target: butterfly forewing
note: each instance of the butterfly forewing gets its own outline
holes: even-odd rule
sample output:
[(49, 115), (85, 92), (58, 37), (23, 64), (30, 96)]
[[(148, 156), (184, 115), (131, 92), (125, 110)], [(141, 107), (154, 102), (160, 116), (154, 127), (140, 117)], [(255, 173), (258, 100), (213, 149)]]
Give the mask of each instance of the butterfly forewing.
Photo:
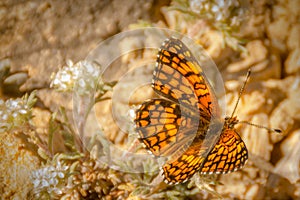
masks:
[[(197, 61), (188, 48), (178, 39), (170, 38), (164, 42), (159, 51), (157, 61), (157, 66), (154, 71), (152, 86), (157, 93), (169, 99), (177, 102), (193, 109), (199, 109), (202, 114), (207, 114), (207, 117), (212, 116), (218, 117), (218, 106), (215, 97), (211, 91), (212, 90), (208, 82)], [(216, 104), (213, 108), (212, 104)]]

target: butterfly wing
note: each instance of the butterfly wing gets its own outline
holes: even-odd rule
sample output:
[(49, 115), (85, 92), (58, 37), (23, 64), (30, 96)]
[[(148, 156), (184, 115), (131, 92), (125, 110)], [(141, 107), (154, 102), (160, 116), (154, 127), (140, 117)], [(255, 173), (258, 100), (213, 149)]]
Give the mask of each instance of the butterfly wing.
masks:
[(159, 51), (155, 69), (153, 75), (153, 81), (152, 86), (157, 93), (175, 102), (177, 102), (193, 109), (199, 108), (201, 114), (210, 119), (212, 115), (218, 118), (219, 114), (219, 110), (217, 101), (206, 77), (197, 61), (188, 48), (178, 39), (174, 38), (170, 38), (164, 42)]
[(234, 129), (225, 129), (220, 136), (219, 140), (214, 147), (210, 152), (206, 158), (205, 162), (201, 168), (200, 173), (205, 174), (219, 173), (223, 173), (223, 174), (235, 171), (243, 167), (248, 158), (248, 152), (245, 144), (241, 138), (238, 134)]
[(205, 149), (202, 149), (198, 147), (201, 146), (201, 143), (194, 143), (193, 141), (193, 143), (181, 156), (176, 159), (170, 161), (170, 160), (165, 163), (162, 169), (163, 169), (164, 181), (170, 184), (175, 184), (184, 182), (189, 179), (198, 171), (199, 171), (204, 160), (204, 157), (202, 157), (197, 155), (204, 153)]
[(232, 129), (228, 129), (223, 131), (217, 143), (207, 156), (202, 156), (209, 150), (206, 145), (203, 145), (203, 140), (194, 140), (188, 149), (178, 158), (167, 162), (163, 167), (163, 172), (166, 182), (170, 184), (175, 184), (184, 182), (192, 177), (198, 171), (202, 174), (218, 174), (223, 173), (223, 174), (235, 171), (243, 167), (248, 157), (248, 153), (246, 147), (244, 143), (238, 134)]
[[(144, 102), (140, 108), (136, 111), (136, 116), (135, 120), (136, 128), (140, 136), (140, 141), (144, 143), (147, 149), (151, 151), (155, 156), (165, 156), (172, 155), (163, 167), (163, 172), (166, 182), (171, 183), (180, 183), (185, 181), (192, 177), (198, 171), (205, 172), (213, 169), (210, 165), (210, 160), (207, 155), (212, 156), (218, 150), (212, 146), (216, 144), (223, 146), (220, 141), (226, 141), (223, 135), (217, 144), (219, 136), (217, 132), (209, 131), (209, 127), (210, 121), (220, 117), (218, 105), (214, 93), (198, 63), (186, 46), (179, 40), (174, 38), (170, 38), (164, 42), (159, 51), (155, 70), (153, 75), (152, 86), (155, 91), (169, 100), (157, 99)], [(221, 130), (218, 122), (218, 129)], [(238, 143), (240, 148), (242, 144)]]
[(139, 140), (145, 144), (147, 149), (151, 151), (155, 156), (168, 156), (179, 150), (180, 145), (182, 150), (184, 146), (188, 146), (191, 142), (198, 128), (191, 125), (199, 123), (194, 118), (192, 113), (187, 113), (180, 109), (179, 105), (173, 102), (163, 99), (152, 99), (144, 102), (141, 106), (136, 112), (136, 116), (135, 121), (136, 129), (139, 134)]

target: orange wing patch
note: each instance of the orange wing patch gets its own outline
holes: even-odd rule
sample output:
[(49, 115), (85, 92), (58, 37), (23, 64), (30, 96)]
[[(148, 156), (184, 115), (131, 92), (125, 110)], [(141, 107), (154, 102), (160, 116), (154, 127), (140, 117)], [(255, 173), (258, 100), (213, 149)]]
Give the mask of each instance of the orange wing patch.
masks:
[(218, 115), (217, 107), (213, 108), (212, 103), (216, 99), (208, 82), (197, 61), (185, 45), (179, 40), (174, 38), (170, 38), (164, 42), (158, 54), (157, 63), (153, 76), (153, 81), (152, 86), (157, 93), (173, 101), (178, 102), (194, 109), (198, 108), (202, 112), (204, 112), (210, 115)]
[(201, 149), (200, 150), (201, 145), (201, 141), (199, 142), (200, 141), (192, 143), (192, 144), (184, 153), (183, 155), (176, 159), (171, 161), (167, 161), (167, 162), (163, 167), (163, 172), (165, 180), (167, 183), (174, 184), (183, 182), (189, 179), (197, 172), (201, 169), (201, 166), (204, 160), (204, 157), (200, 156), (198, 156), (203, 154), (205, 150)]
[(203, 174), (222, 173), (226, 173), (235, 171), (243, 167), (248, 158), (248, 152), (246, 146), (238, 134), (234, 130), (230, 129), (223, 130), (219, 140), (217, 143), (208, 155), (203, 166), (199, 172)]
[[(188, 141), (193, 139), (193, 133), (197, 131), (197, 127), (194, 127), (190, 124), (196, 124), (197, 122), (192, 118), (190, 114), (181, 111), (179, 105), (167, 100), (163, 99), (153, 99), (144, 102), (141, 106), (136, 112), (136, 116), (135, 120), (136, 128), (140, 136), (139, 140), (145, 145), (147, 149), (151, 151), (155, 156), (168, 156), (178, 150), (179, 146), (184, 144), (181, 143), (188, 143)], [(182, 129), (179, 128), (184, 126), (188, 126), (188, 128)]]

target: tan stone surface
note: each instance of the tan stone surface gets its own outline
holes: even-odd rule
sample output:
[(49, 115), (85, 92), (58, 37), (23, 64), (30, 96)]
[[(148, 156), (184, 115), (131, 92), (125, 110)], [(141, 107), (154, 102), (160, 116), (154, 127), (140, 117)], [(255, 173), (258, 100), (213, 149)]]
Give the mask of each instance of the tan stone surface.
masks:
[[(6, 65), (8, 60), (10, 71), (8, 76), (2, 76), (5, 67), (1, 67), (1, 78), (6, 77), (6, 83), (0, 85), (3, 98), (20, 95), (18, 89), (29, 92), (38, 88), (39, 108), (34, 110), (36, 118), (34, 123), (38, 124), (38, 132), (44, 135), (47, 131), (47, 120), (51, 112), (56, 111), (59, 106), (64, 106), (69, 111), (73, 109), (72, 97), (68, 94), (61, 94), (48, 90), (51, 74), (64, 64), (66, 58), (76, 61), (85, 58), (87, 52), (96, 46), (97, 42), (128, 28), (128, 24), (135, 23), (139, 19), (150, 20), (157, 19), (161, 9), (164, 20), (154, 24), (160, 27), (178, 28), (204, 46), (219, 68), (225, 83), (227, 106), (226, 112), (230, 116), (235, 105), (248, 68), (252, 67), (252, 74), (241, 97), (236, 113), (239, 120), (271, 128), (281, 128), (282, 133), (277, 133), (245, 124), (237, 124), (237, 131), (243, 139), (249, 151), (249, 160), (243, 169), (227, 175), (220, 175), (218, 179), (222, 184), (214, 187), (217, 192), (228, 199), (300, 199), (299, 164), (300, 78), (300, 51), (299, 1), (275, 1), (270, 4), (268, 0), (251, 2), (248, 15), (249, 23), (239, 31), (239, 36), (245, 39), (246, 52), (235, 51), (227, 47), (222, 49), (222, 39), (215, 30), (210, 30), (205, 22), (199, 21), (191, 25), (180, 18), (178, 12), (160, 8), (156, 4), (152, 7), (153, 1), (129, 1), (125, 7), (121, 0), (114, 1), (93, 1), (89, 3), (51, 1), (47, 2), (25, 1), (19, 3), (8, 1), (1, 3), (2, 9), (0, 26), (3, 34), (0, 35), (1, 45), (0, 52), (1, 66)], [(7, 198), (15, 192), (15, 197), (24, 198), (18, 191), (21, 185), (29, 184), (27, 179), (30, 170), (38, 166), (37, 158), (21, 148), (18, 140), (14, 140), (11, 134), (0, 139), (5, 142), (0, 145), (1, 155), (6, 155), (0, 158), (2, 172), (0, 190)], [(117, 113), (122, 113), (121, 119), (124, 119), (126, 130), (131, 130), (132, 125), (126, 123), (131, 120), (127, 114), (125, 108), (134, 108), (145, 99), (156, 96), (149, 86), (132, 91), (133, 80), (144, 79), (152, 76), (153, 66), (149, 66), (146, 70), (133, 73), (119, 85)], [(112, 106), (110, 100), (96, 105), (94, 116), (86, 128), (86, 132), (91, 133), (98, 127), (105, 132), (109, 140), (121, 146), (129, 140), (127, 132), (121, 130), (111, 112)], [(110, 73), (118, 75), (125, 70), (131, 70), (155, 60), (151, 51), (145, 51), (123, 56)], [(129, 38), (114, 48), (123, 49), (139, 48), (152, 41), (142, 41)], [(9, 166), (16, 170), (16, 174), (8, 174)], [(72, 118), (72, 113), (66, 113)]]

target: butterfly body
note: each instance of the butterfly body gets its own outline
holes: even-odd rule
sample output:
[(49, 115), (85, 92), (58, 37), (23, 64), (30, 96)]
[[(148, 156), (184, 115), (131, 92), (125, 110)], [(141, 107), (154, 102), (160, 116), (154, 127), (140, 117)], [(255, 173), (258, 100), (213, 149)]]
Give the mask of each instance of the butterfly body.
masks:
[(139, 139), (154, 156), (168, 156), (168, 161), (162, 166), (164, 178), (167, 183), (174, 184), (185, 182), (189, 179), (197, 172), (204, 174), (221, 173), (226, 173), (234, 171), (241, 168), (245, 163), (248, 157), (248, 153), (244, 143), (233, 127), (238, 122), (236, 117), (221, 119), (219, 108), (214, 92), (200, 66), (188, 48), (179, 40), (175, 38), (170, 38), (163, 43), (159, 51), (152, 81), (152, 87), (156, 93), (164, 97), (160, 99), (153, 99), (145, 101), (136, 112), (135, 123), (137, 131), (140, 137)]

